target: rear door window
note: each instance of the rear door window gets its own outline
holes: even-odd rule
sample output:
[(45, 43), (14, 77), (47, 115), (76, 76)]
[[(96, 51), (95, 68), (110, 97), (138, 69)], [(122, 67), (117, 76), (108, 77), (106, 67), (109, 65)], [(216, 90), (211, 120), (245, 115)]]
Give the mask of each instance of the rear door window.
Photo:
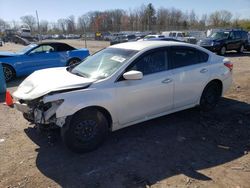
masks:
[(193, 48), (185, 47), (181, 47), (177, 46), (179, 47), (171, 47), (170, 49), (170, 53), (171, 67), (172, 69), (181, 67), (188, 66), (200, 63), (207, 62), (209, 57), (209, 55), (204, 52), (201, 51)]

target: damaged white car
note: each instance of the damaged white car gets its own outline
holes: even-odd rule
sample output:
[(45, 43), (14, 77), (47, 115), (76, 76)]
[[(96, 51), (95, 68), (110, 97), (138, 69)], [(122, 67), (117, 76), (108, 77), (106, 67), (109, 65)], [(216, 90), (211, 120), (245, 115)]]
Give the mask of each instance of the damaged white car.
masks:
[(22, 112), (25, 118), (31, 122), (40, 126), (45, 126), (52, 127), (57, 126), (61, 128), (61, 135), (63, 140), (68, 148), (75, 152), (81, 153), (92, 150), (100, 145), (109, 131), (113, 131), (124, 127), (178, 111), (198, 106), (205, 110), (209, 110), (216, 106), (219, 99), (229, 87), (232, 81), (232, 71), (233, 65), (230, 61), (207, 50), (195, 45), (177, 42), (155, 41), (144, 41), (140, 42), (132, 42), (115, 45), (102, 50), (91, 56), (75, 67), (61, 68), (54, 68), (37, 71), (25, 79), (13, 94), (15, 101), (15, 107)]

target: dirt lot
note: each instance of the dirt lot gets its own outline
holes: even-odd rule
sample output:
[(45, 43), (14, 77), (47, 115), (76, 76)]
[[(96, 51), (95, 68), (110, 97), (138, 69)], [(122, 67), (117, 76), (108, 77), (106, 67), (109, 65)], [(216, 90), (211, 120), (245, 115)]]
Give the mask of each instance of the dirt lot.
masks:
[[(110, 188), (127, 187), (155, 187), (159, 188), (166, 187), (219, 187), (245, 188), (250, 187), (250, 134), (250, 54), (246, 53), (241, 55), (231, 53), (227, 55), (234, 63), (234, 82), (233, 86), (214, 111), (207, 113), (200, 113), (198, 109), (192, 109), (159, 118), (120, 130), (111, 134), (105, 143), (96, 151), (82, 155), (73, 154), (66, 149), (59, 138), (56, 143), (52, 145), (48, 144), (46, 136), (40, 134), (26, 121), (22, 118), (22, 114), (1, 104), (0, 106), (0, 187), (106, 187)], [(108, 43), (89, 41), (88, 46), (92, 52), (108, 45)], [(22, 46), (7, 43), (1, 50), (10, 50), (15, 51)], [(22, 79), (8, 84), (8, 88), (13, 92)], [(77, 47), (83, 47), (83, 41), (65, 41)]]

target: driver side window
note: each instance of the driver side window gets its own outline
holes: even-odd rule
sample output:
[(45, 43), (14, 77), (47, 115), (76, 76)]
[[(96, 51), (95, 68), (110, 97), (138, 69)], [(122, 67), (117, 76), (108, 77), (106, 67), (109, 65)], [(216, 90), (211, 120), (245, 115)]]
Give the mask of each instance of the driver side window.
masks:
[(38, 53), (53, 52), (54, 50), (54, 48), (52, 46), (48, 45), (42, 45), (40, 46), (30, 52), (33, 53)]
[(156, 51), (146, 55), (139, 59), (128, 71), (132, 70), (136, 70), (141, 72), (144, 74), (142, 75), (147, 75), (159, 72), (164, 71), (168, 69), (167, 58), (167, 52), (164, 50), (160, 50), (162, 51)]

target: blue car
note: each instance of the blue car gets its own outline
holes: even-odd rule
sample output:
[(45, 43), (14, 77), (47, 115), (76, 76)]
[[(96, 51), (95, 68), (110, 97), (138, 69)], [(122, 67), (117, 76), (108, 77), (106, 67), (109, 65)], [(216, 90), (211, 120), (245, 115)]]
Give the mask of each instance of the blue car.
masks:
[(84, 48), (80, 49), (77, 49), (69, 45), (64, 43), (54, 42), (42, 42), (44, 43), (31, 44), (26, 47), (20, 51), (15, 53), (11, 52), (0, 52), (0, 62), (2, 63), (5, 77), (5, 79), (7, 82), (17, 77), (28, 75), (37, 70), (55, 67), (70, 66), (74, 64), (78, 63), (88, 56), (89, 56), (89, 50)]

